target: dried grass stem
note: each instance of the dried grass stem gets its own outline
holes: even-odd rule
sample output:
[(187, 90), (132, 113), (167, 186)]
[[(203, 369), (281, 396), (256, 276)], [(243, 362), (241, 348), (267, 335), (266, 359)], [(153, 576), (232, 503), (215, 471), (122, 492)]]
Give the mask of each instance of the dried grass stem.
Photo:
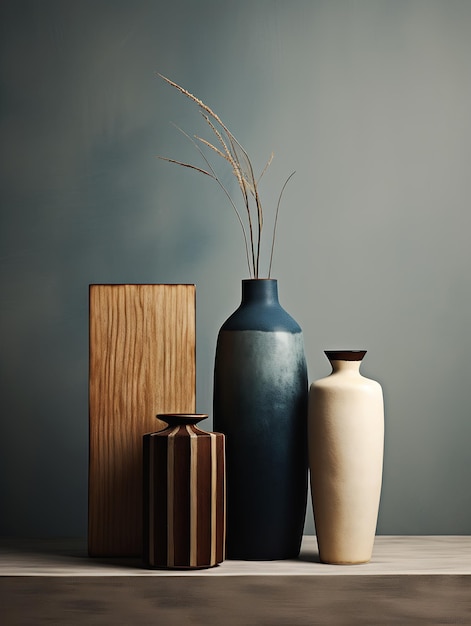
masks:
[[(258, 179), (256, 179), (251, 161), (246, 151), (215, 112), (207, 105), (187, 90), (165, 76), (157, 75), (188, 98), (198, 106), (213, 135), (216, 139), (215, 143), (196, 135), (192, 138), (186, 133), (179, 129), (195, 146), (205, 162), (207, 169), (202, 168), (188, 163), (165, 157), (159, 157), (166, 161), (191, 169), (206, 175), (215, 180), (227, 197), (235, 211), (243, 232), (249, 273), (252, 278), (260, 278), (260, 263), (263, 222), (263, 210), (258, 188), (258, 184), (271, 164), (273, 157), (272, 153)], [(244, 220), (233, 199), (203, 151), (201, 145), (205, 147), (228, 163), (237, 181), (242, 197), (246, 220)], [(280, 201), (286, 186), (293, 174), (291, 174), (283, 185), (277, 204), (275, 220), (273, 231), (268, 278), (270, 277)]]

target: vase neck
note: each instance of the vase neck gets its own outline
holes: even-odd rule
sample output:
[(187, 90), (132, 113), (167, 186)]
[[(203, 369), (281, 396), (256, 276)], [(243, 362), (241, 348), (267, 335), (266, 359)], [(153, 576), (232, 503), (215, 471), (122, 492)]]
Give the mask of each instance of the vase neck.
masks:
[(331, 364), (333, 373), (341, 371), (344, 372), (359, 373), (361, 362), (366, 353), (364, 350), (345, 350), (341, 351), (324, 351)]
[(279, 304), (278, 297), (278, 284), (276, 279), (248, 279), (242, 281), (242, 304), (248, 304), (256, 302), (262, 302), (266, 304)]
[(301, 333), (301, 328), (293, 318), (283, 309), (278, 300), (278, 284), (276, 279), (247, 279), (242, 281), (242, 299), (238, 308), (224, 323), (220, 331), (250, 331)]

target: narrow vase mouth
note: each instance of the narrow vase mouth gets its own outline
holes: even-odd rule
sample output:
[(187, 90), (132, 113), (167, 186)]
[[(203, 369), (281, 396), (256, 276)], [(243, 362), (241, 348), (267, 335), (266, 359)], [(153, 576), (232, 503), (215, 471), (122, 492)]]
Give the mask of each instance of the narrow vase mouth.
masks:
[(366, 350), (325, 350), (325, 354), (330, 361), (334, 360), (351, 361), (361, 361), (364, 357), (367, 352)]
[(183, 425), (190, 425), (195, 424), (207, 418), (208, 418), (208, 414), (177, 413), (163, 413), (161, 414), (157, 414), (157, 418), (162, 421), (166, 423), (170, 426)]

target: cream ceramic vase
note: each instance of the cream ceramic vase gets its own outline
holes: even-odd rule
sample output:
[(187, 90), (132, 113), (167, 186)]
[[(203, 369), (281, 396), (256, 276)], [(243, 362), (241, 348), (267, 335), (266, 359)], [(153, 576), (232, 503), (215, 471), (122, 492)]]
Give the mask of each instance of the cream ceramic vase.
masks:
[(379, 383), (362, 376), (360, 372), (360, 364), (367, 351), (325, 351), (333, 369), (330, 375), (313, 383), (310, 388), (309, 399), (308, 434), (312, 500), (319, 553), (321, 562), (333, 564), (358, 564), (370, 561), (374, 542), (378, 513), (382, 479), (384, 432), (384, 407), (382, 389)]

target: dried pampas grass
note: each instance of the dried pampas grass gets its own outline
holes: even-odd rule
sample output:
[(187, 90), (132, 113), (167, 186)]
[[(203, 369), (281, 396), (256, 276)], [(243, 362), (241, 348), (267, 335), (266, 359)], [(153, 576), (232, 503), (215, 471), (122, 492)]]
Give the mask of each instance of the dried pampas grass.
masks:
[[(208, 176), (216, 181), (227, 197), (235, 211), (243, 232), (247, 261), (250, 277), (258, 280), (260, 272), (260, 255), (263, 224), (263, 212), (258, 187), (260, 181), (272, 162), (273, 152), (270, 157), (257, 180), (250, 159), (246, 151), (216, 113), (207, 105), (187, 90), (165, 76), (158, 74), (163, 80), (188, 98), (198, 106), (203, 117), (216, 139), (215, 144), (197, 135), (192, 137), (177, 126), (178, 130), (184, 134), (194, 145), (205, 163), (205, 168), (166, 157), (158, 157), (166, 161), (191, 169)], [(242, 215), (234, 200), (216, 172), (203, 148), (207, 148), (210, 152), (224, 160), (229, 166), (236, 179), (241, 192), (244, 209)], [(278, 216), (281, 199), (288, 182), (294, 174), (294, 171), (286, 180), (282, 187), (277, 203), (272, 238), (268, 274), (270, 279)]]

